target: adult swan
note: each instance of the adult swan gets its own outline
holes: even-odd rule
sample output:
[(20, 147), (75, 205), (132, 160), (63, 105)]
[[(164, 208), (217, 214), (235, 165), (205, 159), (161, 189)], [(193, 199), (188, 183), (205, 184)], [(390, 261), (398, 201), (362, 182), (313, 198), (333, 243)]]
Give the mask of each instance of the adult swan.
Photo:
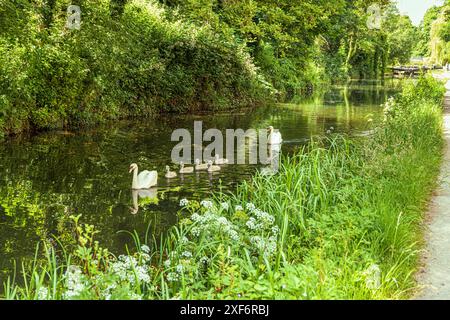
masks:
[(283, 142), (281, 134), (278, 130), (275, 131), (273, 126), (269, 126), (271, 127), (268, 127), (269, 136), (268, 137), (268, 144), (271, 145), (279, 145)]
[(129, 173), (133, 172), (132, 189), (135, 190), (149, 189), (152, 187), (157, 185), (158, 174), (157, 171), (142, 171), (142, 172), (138, 174), (138, 165), (133, 163), (134, 164), (131, 164), (129, 169)]

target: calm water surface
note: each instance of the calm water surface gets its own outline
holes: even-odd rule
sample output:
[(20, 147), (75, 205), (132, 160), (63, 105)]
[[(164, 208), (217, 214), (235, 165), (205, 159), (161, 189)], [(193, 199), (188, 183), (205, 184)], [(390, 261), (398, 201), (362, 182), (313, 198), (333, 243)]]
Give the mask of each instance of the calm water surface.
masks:
[[(164, 167), (170, 163), (171, 151), (177, 142), (171, 142), (171, 134), (174, 129), (185, 128), (193, 132), (193, 121), (203, 120), (203, 128), (234, 129), (265, 128), (270, 125), (281, 130), (285, 142), (282, 148), (282, 153), (290, 153), (307, 142), (311, 137), (324, 135), (332, 126), (337, 133), (360, 134), (368, 129), (368, 121), (380, 119), (382, 112), (381, 104), (391, 95), (395, 94), (397, 88), (366, 85), (347, 88), (334, 87), (319, 97), (296, 104), (285, 104), (264, 107), (237, 113), (194, 116), (167, 115), (155, 120), (129, 121), (80, 132), (57, 132), (45, 133), (29, 138), (15, 138), (0, 144), (0, 281), (4, 280), (15, 260), (32, 257), (39, 239), (61, 238), (63, 242), (73, 239), (72, 229), (68, 227), (70, 215), (82, 215), (81, 222), (93, 224), (101, 231), (97, 237), (101, 244), (117, 254), (123, 252), (126, 244), (132, 243), (129, 235), (117, 232), (121, 230), (136, 231), (143, 236), (151, 223), (150, 233), (157, 235), (176, 223), (180, 198), (206, 199), (212, 190), (232, 191), (239, 182), (250, 179), (259, 166), (245, 165), (231, 165), (223, 167), (222, 172), (211, 175), (207, 173), (187, 175), (168, 181), (163, 176)], [(131, 189), (131, 175), (127, 172), (131, 162), (137, 162), (141, 169), (160, 171), (158, 188), (134, 203)]]

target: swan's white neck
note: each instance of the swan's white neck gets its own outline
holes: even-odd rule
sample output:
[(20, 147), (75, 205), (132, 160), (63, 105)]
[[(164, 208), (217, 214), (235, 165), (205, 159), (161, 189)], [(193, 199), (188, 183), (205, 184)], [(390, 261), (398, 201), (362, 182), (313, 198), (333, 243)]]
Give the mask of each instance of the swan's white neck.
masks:
[(134, 190), (135, 190), (139, 189), (138, 180), (138, 168), (136, 167), (133, 171), (132, 188)]

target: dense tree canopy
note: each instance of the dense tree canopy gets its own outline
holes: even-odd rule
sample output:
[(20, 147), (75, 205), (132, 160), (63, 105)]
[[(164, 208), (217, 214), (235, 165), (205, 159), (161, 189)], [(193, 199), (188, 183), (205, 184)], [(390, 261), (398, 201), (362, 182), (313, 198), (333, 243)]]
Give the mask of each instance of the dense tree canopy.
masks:
[(431, 29), (432, 25), (439, 15), (441, 8), (437, 6), (434, 6), (428, 9), (423, 19), (419, 28), (418, 39), (419, 39), (415, 49), (415, 54), (421, 56), (429, 56), (431, 52), (430, 51), (430, 43)]
[[(392, 0), (293, 0), (288, 2), (271, 0), (76, 0), (0, 0), (0, 116), (0, 131), (19, 131), (25, 126), (52, 128), (71, 123), (91, 123), (104, 119), (160, 111), (184, 111), (210, 108), (215, 109), (253, 103), (270, 95), (280, 101), (310, 91), (317, 83), (358, 78), (382, 78), (388, 65), (408, 62), (413, 50), (414, 43), (419, 37), (409, 18), (399, 14)], [(445, 13), (440, 13), (437, 26), (433, 21), (435, 11), (429, 11), (421, 30), (421, 42), (428, 42), (426, 28), (430, 28), (430, 39), (440, 39), (435, 47), (440, 48), (439, 55), (445, 51), (445, 39), (449, 38)], [(72, 32), (66, 28), (67, 8), (70, 4), (80, 5), (82, 12), (82, 26), (80, 32)], [(375, 13), (370, 7), (379, 6), (383, 21), (379, 27), (371, 27), (368, 23)]]

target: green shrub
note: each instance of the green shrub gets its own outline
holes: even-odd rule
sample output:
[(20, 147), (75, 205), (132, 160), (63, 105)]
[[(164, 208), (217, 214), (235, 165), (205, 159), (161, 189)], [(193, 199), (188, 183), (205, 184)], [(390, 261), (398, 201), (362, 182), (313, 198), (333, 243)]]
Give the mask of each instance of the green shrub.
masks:
[[(196, 110), (211, 110), (240, 107), (256, 104), (267, 96), (268, 91), (264, 88), (250, 57), (245, 48), (225, 35), (214, 33), (209, 26), (198, 27), (188, 22), (166, 20), (164, 9), (152, 1), (134, 0), (125, 5), (123, 13), (114, 13), (112, 18), (108, 0), (95, 1), (91, 0), (82, 1), (81, 30), (70, 30), (65, 27), (68, 1), (56, 1), (51, 23), (44, 22), (38, 5), (23, 1), (21, 9), (13, 8), (1, 13), (3, 19), (7, 19), (7, 26), (0, 34), (0, 94), (4, 113), (3, 130), (14, 133), (30, 127), (37, 129), (48, 129), (65, 126), (91, 125), (105, 120), (136, 116), (148, 116), (160, 112), (186, 112)], [(17, 17), (24, 31), (15, 28), (9, 22)]]

